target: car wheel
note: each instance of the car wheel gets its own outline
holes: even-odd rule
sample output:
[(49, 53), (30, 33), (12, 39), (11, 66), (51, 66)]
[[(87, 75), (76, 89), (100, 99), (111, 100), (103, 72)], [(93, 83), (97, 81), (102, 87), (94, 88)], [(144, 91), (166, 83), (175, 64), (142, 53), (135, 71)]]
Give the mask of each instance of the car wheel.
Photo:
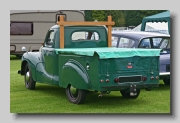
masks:
[(130, 95), (130, 91), (128, 90), (121, 90), (120, 92), (122, 96), (122, 97), (131, 99), (135, 99), (139, 96), (140, 92), (140, 89), (137, 89), (137, 94), (133, 96)]
[(36, 82), (33, 80), (30, 69), (28, 64), (26, 64), (25, 69), (25, 77), (24, 75), (25, 82), (25, 86), (27, 89), (34, 90), (35, 88)]
[(170, 85), (170, 79), (163, 79), (164, 83), (164, 84), (169, 85)]
[(66, 94), (69, 101), (75, 104), (80, 104), (84, 102), (87, 92), (86, 90), (77, 89), (73, 87), (70, 85), (68, 85), (68, 86), (65, 91), (66, 91)]

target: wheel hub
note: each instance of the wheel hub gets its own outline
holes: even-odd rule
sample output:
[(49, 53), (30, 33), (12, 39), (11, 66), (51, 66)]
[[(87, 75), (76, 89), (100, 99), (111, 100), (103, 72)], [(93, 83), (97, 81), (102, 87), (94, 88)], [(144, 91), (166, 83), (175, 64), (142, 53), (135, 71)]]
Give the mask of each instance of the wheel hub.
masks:
[(29, 80), (29, 70), (26, 74), (26, 82), (30, 81)]

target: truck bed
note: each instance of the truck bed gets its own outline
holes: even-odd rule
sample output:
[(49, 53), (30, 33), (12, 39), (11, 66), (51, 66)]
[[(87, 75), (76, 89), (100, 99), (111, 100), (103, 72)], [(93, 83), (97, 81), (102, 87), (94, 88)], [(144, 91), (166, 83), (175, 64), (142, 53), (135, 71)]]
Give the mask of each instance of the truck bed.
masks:
[(139, 49), (133, 48), (135, 49), (129, 48), (117, 48), (106, 47), (102, 48), (71, 48), (59, 49), (55, 49), (56, 53), (59, 54), (73, 54), (87, 56), (93, 56), (96, 52), (99, 56), (99, 59), (116, 58), (123, 58), (137, 56), (160, 56), (160, 49), (143, 49), (137, 48)]

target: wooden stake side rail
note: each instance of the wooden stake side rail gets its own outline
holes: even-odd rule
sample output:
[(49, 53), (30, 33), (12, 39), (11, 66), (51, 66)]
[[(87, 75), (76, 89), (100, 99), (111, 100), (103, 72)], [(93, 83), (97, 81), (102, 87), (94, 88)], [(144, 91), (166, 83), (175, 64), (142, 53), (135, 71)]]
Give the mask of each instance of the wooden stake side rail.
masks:
[(87, 26), (92, 25), (90, 26), (97, 25), (107, 25), (108, 27), (108, 47), (111, 47), (111, 36), (112, 26), (116, 23), (112, 21), (112, 17), (110, 16), (108, 16), (108, 20), (107, 22), (103, 21), (97, 22), (83, 22), (85, 21), (79, 22), (74, 22), (70, 21), (68, 22), (66, 21), (65, 23), (64, 18), (64, 16), (62, 15), (59, 16), (60, 19), (58, 20), (61, 20), (56, 23), (60, 26), (60, 48), (64, 48), (64, 25), (76, 25)]

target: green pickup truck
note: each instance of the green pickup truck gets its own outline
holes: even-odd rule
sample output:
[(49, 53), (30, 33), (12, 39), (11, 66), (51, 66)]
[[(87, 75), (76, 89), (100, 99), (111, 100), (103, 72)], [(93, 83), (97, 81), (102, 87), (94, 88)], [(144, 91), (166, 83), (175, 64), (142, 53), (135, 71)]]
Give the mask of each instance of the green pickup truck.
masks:
[[(112, 91), (120, 91), (121, 95), (126, 98), (130, 98), (134, 99), (138, 97), (141, 89), (151, 89), (159, 86), (159, 62), (160, 50), (156, 49), (116, 48), (111, 47), (111, 31), (109, 31), (114, 24), (109, 16), (107, 22), (67, 22), (62, 19), (62, 15), (59, 22), (54, 26), (49, 29), (46, 36), (42, 47), (39, 52), (28, 52), (24, 53), (22, 57), (21, 68), (18, 72), (18, 74), (24, 75), (25, 87), (31, 90), (35, 89), (36, 82), (56, 85), (65, 88), (66, 93), (68, 100), (72, 103), (76, 104), (80, 104), (84, 102), (88, 90), (89, 91), (94, 91), (99, 92), (99, 97), (103, 96), (104, 94), (108, 94)], [(97, 35), (98, 33), (98, 38), (90, 38), (95, 31)], [(108, 25), (108, 31), (106, 28), (104, 25)]]

